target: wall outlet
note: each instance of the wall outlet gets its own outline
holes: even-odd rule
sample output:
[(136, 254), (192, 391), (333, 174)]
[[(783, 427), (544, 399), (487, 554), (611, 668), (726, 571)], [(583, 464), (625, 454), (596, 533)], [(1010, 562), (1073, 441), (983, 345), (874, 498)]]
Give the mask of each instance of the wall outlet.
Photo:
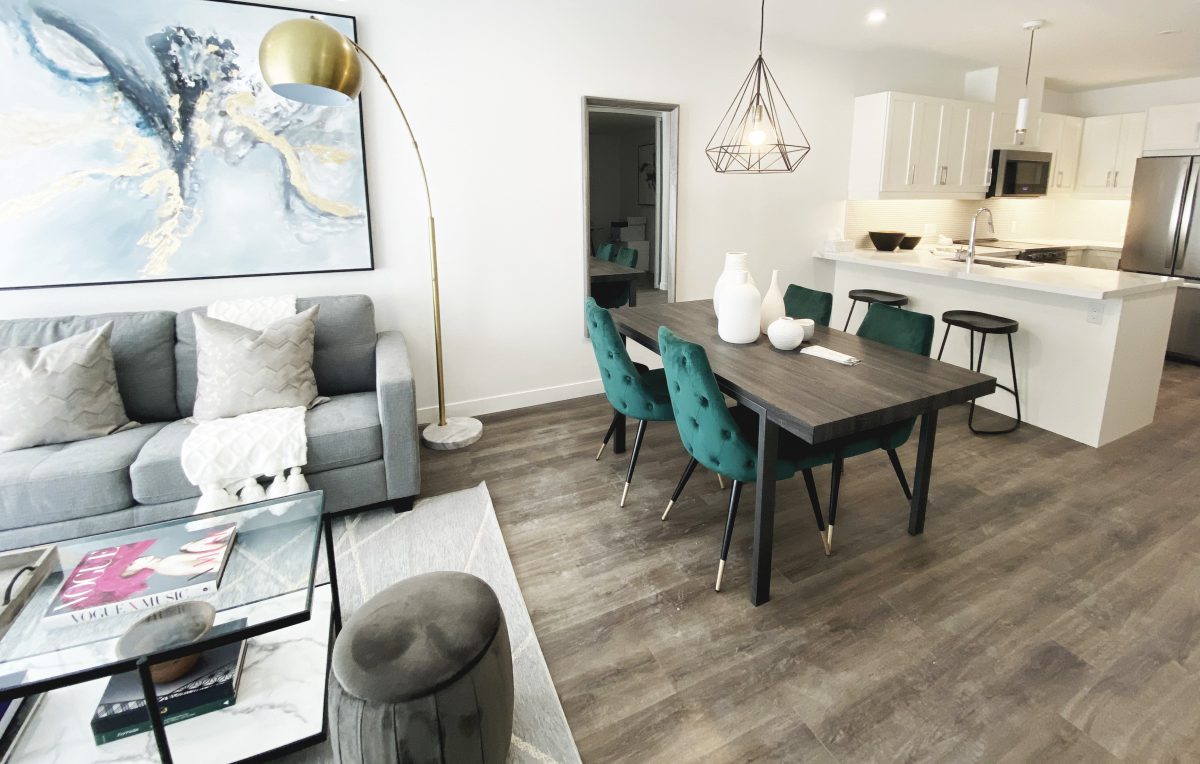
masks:
[(1087, 323), (1098, 325), (1102, 323), (1103, 313), (1103, 302), (1098, 300), (1089, 301), (1087, 315)]

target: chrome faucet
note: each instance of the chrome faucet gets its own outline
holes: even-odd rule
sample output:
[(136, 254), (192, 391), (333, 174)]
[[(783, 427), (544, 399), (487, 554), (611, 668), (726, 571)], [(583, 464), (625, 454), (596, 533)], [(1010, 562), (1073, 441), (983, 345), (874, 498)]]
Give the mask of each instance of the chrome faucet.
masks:
[(987, 212), (988, 224), (988, 234), (994, 234), (994, 223), (992, 212), (986, 207), (981, 207), (975, 214), (972, 219), (967, 255), (966, 256), (966, 267), (965, 272), (970, 273), (971, 269), (976, 253), (976, 241), (977, 225), (980, 214)]

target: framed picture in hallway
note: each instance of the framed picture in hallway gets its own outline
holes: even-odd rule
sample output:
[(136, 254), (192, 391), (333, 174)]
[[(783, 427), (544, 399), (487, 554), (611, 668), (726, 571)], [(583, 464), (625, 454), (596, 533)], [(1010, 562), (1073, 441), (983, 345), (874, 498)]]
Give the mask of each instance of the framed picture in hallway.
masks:
[[(0, 288), (9, 289), (372, 269), (373, 261), (360, 102), (341, 107), (304, 106), (275, 95), (262, 80), (257, 59), (261, 37), (278, 22), (311, 15), (304, 11), (215, 0), (124, 0), (114, 4), (89, 0), (0, 0), (0, 56), (5, 62), (0, 97)], [(355, 17), (320, 13), (319, 18), (356, 40)]]
[(657, 177), (656, 144), (643, 144), (638, 147), (638, 205), (651, 206), (656, 204), (657, 198), (656, 183)]

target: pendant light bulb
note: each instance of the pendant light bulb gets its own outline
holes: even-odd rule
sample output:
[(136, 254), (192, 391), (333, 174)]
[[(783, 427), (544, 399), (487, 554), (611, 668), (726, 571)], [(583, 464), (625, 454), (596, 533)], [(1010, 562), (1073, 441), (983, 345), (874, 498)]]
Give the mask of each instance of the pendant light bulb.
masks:
[(756, 146), (762, 146), (767, 140), (767, 125), (764, 119), (762, 105), (755, 106), (755, 115), (750, 129), (745, 136), (748, 144)]

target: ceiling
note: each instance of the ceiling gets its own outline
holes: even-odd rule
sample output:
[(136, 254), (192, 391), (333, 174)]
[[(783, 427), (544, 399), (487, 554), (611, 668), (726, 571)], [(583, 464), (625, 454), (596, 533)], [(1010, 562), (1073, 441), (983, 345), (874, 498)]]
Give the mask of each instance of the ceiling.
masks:
[[(840, 0), (833, 2), (775, 0), (766, 4), (768, 39), (765, 51), (769, 57), (772, 39), (790, 38), (806, 43), (878, 53), (895, 48), (937, 55), (984, 67), (997, 65), (1024, 66), (1029, 34), (1020, 27), (1025, 20), (1046, 19), (1046, 27), (1037, 32), (1034, 65), (1047, 79), (1047, 87), (1069, 92), (1121, 84), (1200, 76), (1200, 0)], [(746, 46), (754, 46), (758, 23), (758, 0), (713, 0), (709, 9), (729, 30), (746, 29)], [(889, 17), (877, 26), (866, 23), (867, 12), (879, 8), (885, 9)], [(747, 13), (730, 14), (731, 6), (746, 6)], [(1160, 35), (1161, 30), (1179, 30), (1176, 34)]]

